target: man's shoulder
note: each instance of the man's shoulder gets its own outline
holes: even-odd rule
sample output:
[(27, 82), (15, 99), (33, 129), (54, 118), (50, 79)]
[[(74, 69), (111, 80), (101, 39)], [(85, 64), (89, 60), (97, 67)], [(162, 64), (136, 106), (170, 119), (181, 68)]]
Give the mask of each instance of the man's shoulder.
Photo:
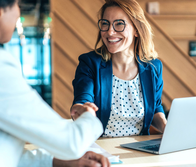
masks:
[(0, 61), (1, 63), (9, 61), (9, 62), (13, 62), (11, 61), (15, 62), (16, 60), (9, 52), (2, 48), (0, 48)]
[(7, 57), (10, 57), (12, 55), (4, 49), (2, 48), (0, 48), (0, 59), (3, 60), (5, 59), (6, 61)]
[(0, 48), (0, 67), (2, 68), (6, 66), (9, 67), (7, 66), (12, 67), (10, 66), (15, 67), (16, 67), (20, 69), (21, 68), (19, 60), (18, 60), (12, 55), (7, 51), (4, 49)]

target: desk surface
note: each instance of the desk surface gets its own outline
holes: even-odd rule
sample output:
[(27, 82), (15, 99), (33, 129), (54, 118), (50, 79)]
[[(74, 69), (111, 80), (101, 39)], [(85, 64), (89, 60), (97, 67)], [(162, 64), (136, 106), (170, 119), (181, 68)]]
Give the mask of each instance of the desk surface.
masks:
[(153, 139), (162, 137), (160, 136), (162, 135), (152, 135), (148, 136), (137, 136), (118, 138), (101, 138), (95, 142), (103, 148), (108, 152), (113, 155), (117, 156), (118, 155), (120, 156), (120, 160), (124, 162), (122, 163), (124, 164), (112, 165), (112, 167), (118, 167), (122, 166), (123, 167), (127, 166), (136, 167), (192, 167), (196, 167), (196, 148), (187, 150), (170, 153), (161, 155), (157, 155), (143, 152), (125, 148), (120, 147), (120, 144), (122, 144), (140, 141)]
[[(159, 138), (162, 136), (160, 135), (152, 135), (148, 136), (134, 136), (130, 137), (114, 138), (101, 138), (96, 141), (96, 143), (104, 149), (111, 154), (116, 156), (120, 155), (120, 160), (123, 161), (123, 164), (117, 164), (111, 166), (113, 167), (164, 167), (196, 167), (196, 148), (187, 150), (170, 153), (161, 155), (157, 155), (143, 152), (125, 148), (120, 147), (120, 144), (122, 144), (140, 141), (154, 139)], [(37, 148), (37, 147), (31, 144), (26, 144), (25, 148), (29, 149), (33, 149)]]

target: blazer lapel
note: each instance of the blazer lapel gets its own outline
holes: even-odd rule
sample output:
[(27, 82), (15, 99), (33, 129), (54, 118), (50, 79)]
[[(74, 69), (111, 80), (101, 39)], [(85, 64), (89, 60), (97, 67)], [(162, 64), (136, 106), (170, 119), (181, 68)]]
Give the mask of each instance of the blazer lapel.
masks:
[(145, 68), (145, 65), (142, 65), (143, 63), (142, 64), (138, 63), (139, 73), (141, 85), (143, 95), (144, 105), (144, 120), (143, 129), (141, 133), (141, 134), (148, 129), (147, 125), (151, 124), (148, 122), (151, 121), (154, 113), (154, 89), (153, 91), (154, 86), (152, 80), (153, 77), (150, 69), (148, 65)]
[(102, 60), (100, 71), (100, 78), (101, 92), (101, 96), (100, 98), (101, 102), (100, 107), (101, 105), (101, 112), (102, 112), (100, 117), (103, 124), (104, 132), (106, 127), (110, 116), (111, 108), (111, 104), (112, 86), (112, 72), (113, 74), (112, 67), (112, 62), (111, 60), (107, 62), (103, 61)]

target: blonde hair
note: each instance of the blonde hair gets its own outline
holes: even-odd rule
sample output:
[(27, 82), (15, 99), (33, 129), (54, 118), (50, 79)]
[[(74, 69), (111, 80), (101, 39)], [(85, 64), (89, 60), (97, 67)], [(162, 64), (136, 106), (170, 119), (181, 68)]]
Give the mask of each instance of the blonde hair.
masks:
[[(153, 33), (150, 25), (146, 19), (144, 15), (144, 12), (136, 0), (105, 0), (106, 2), (99, 11), (99, 16), (102, 20), (105, 11), (107, 7), (117, 6), (121, 8), (128, 16), (132, 22), (139, 36), (135, 38), (134, 51), (134, 56), (138, 62), (137, 55), (139, 55), (140, 60), (144, 62), (149, 62), (149, 61), (158, 57), (158, 55), (154, 48), (154, 44), (152, 40)], [(111, 54), (107, 49), (107, 48), (101, 39), (101, 35), (100, 31), (99, 31), (97, 39), (95, 46), (95, 52), (103, 57), (104, 60), (107, 61), (111, 59)], [(96, 46), (100, 43), (98, 42), (102, 42), (102, 46), (99, 48)]]

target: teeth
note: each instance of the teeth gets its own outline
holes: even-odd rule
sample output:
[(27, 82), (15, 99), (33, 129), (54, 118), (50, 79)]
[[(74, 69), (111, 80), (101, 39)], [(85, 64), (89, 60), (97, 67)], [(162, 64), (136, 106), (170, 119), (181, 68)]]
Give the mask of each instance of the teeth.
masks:
[(109, 42), (116, 42), (120, 41), (120, 39), (116, 39), (112, 40), (113, 39), (108, 39)]

